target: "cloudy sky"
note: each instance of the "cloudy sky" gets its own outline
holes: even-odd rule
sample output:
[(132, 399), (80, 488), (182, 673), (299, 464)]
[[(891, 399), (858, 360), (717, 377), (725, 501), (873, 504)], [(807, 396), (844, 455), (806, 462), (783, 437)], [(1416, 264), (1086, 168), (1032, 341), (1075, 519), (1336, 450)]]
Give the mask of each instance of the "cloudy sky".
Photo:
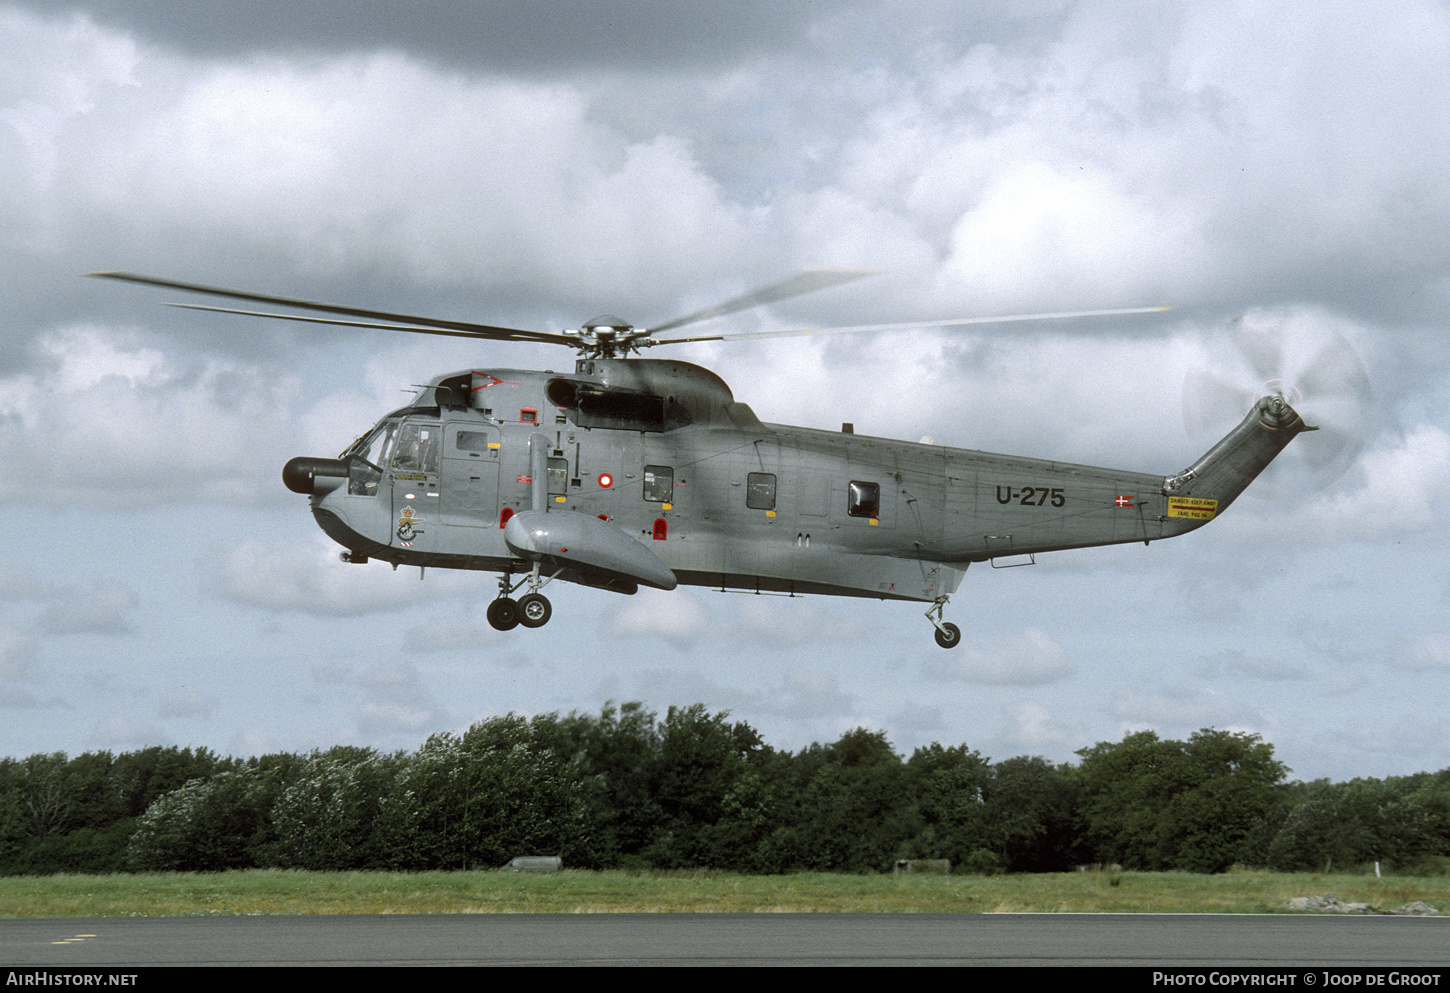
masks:
[[(196, 744), (237, 755), (355, 743), (393, 750), (504, 712), (595, 711), (609, 699), (725, 708), (791, 750), (859, 726), (884, 730), (902, 752), (932, 741), (967, 744), (995, 760), (1028, 753), (1068, 761), (1076, 749), (1147, 727), (1174, 738), (1208, 726), (1261, 733), (1300, 778), (1378, 776), (1450, 767), (1450, 582), (1445, 522), (1450, 484), (1450, 4), (1009, 1), (964, 14), (960, 2), (373, 2), (54, 1), (0, 5), (0, 492), (9, 537), (0, 556), (0, 755)], [(555, 586), (547, 628), (496, 633), (483, 620), (492, 577), (344, 565), (279, 472), (291, 455), (333, 456), (429, 375), (472, 365), (567, 369), (562, 350), (253, 321), (161, 307), (175, 295), (82, 277), (104, 268), (508, 326), (558, 330), (605, 311), (653, 324), (810, 267), (887, 269), (887, 274), (717, 323), (736, 330), (1168, 304), (1172, 312), (1146, 317), (681, 347), (676, 356), (714, 368), (764, 420), (1076, 461), (1165, 474), (1181, 470), (1238, 420), (1232, 411), (1194, 417), (1202, 377), (1257, 380), (1243, 334), (1284, 335), (1286, 367), (1328, 343), (1359, 357), (1374, 393), (1352, 404), (1301, 385), (1305, 418), (1348, 421), (1356, 442), (1342, 476), (1317, 470), (1339, 450), (1329, 431), (1295, 440), (1265, 500), (1244, 498), (1212, 526), (1171, 542), (1045, 555), (1030, 569), (972, 568), (947, 610), (966, 642), (952, 653), (936, 648), (921, 604), (679, 591), (630, 597)]]

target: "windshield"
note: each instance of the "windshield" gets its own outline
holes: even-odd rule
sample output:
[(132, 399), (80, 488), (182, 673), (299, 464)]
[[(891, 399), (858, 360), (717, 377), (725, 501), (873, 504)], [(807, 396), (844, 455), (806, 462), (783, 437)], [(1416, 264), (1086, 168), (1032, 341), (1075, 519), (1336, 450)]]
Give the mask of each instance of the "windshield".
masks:
[(353, 445), (344, 455), (349, 467), (349, 493), (353, 495), (372, 496), (376, 495), (382, 472), (398, 421), (390, 419), (382, 422), (369, 434)]

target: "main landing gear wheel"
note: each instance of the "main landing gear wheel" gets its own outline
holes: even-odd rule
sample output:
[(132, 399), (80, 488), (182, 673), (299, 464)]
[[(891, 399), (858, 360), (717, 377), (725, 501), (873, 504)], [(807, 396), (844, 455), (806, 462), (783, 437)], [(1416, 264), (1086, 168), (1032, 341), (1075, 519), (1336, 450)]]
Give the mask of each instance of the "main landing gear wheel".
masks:
[(961, 633), (959, 627), (953, 623), (945, 622), (935, 632), (935, 640), (940, 647), (949, 649), (959, 646), (961, 639)]
[(486, 611), (486, 616), (490, 625), (496, 629), (502, 631), (510, 630), (518, 625), (523, 619), (518, 603), (507, 597), (500, 597), (490, 603)]
[(551, 616), (552, 610), (550, 602), (546, 597), (537, 593), (530, 593), (521, 598), (517, 603), (518, 623), (529, 628), (538, 628), (547, 623)]

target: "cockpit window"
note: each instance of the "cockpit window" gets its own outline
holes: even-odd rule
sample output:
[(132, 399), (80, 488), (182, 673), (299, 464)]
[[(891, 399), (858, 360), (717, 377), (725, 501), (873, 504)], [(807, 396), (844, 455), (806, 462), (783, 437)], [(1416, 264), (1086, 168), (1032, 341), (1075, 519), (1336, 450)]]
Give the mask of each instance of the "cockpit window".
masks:
[(396, 471), (407, 473), (437, 474), (441, 439), (441, 428), (439, 424), (410, 421), (402, 425), (393, 455), (392, 465)]
[(377, 426), (369, 435), (362, 439), (344, 454), (349, 466), (349, 495), (375, 496), (398, 422), (394, 420), (387, 420)]

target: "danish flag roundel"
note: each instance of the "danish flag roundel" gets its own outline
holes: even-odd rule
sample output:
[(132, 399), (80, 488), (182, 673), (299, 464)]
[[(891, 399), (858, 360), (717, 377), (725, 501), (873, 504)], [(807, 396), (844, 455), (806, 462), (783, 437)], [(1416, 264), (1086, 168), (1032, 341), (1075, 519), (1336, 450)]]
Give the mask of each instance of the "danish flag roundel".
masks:
[(610, 488), (613, 483), (613, 476), (609, 473), (601, 473), (598, 477), (598, 481), (601, 488)]

